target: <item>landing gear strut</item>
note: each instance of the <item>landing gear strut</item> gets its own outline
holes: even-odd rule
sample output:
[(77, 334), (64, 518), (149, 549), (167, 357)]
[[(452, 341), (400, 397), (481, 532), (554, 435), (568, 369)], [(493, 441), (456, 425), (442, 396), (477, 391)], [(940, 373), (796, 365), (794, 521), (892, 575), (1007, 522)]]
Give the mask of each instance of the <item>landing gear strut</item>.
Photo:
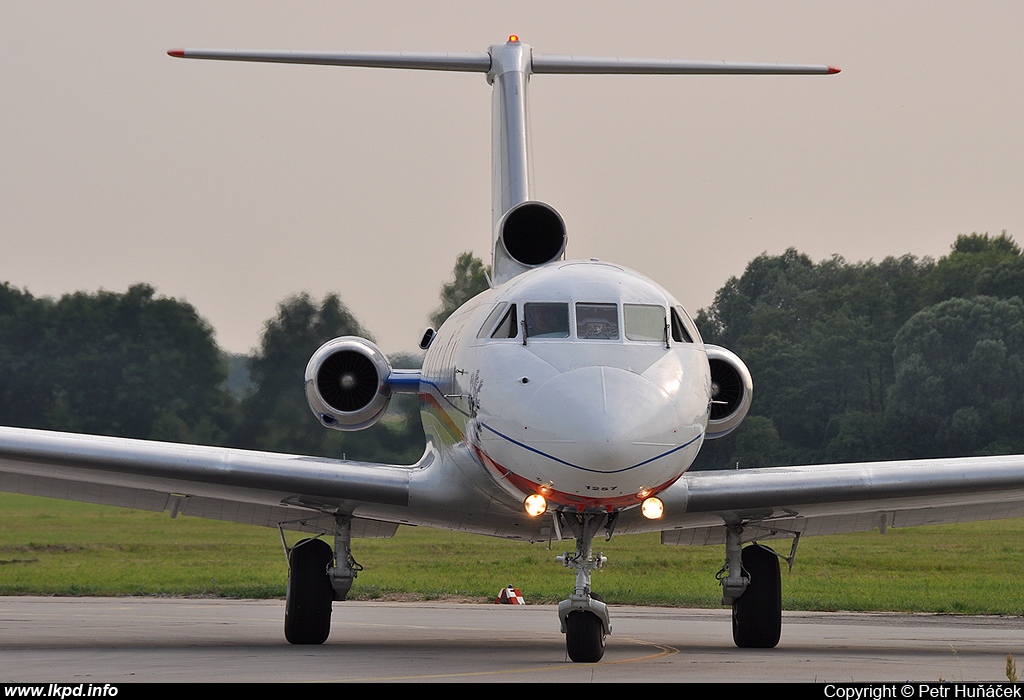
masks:
[[(723, 590), (723, 604), (732, 604), (732, 622), (734, 643), (740, 648), (773, 648), (780, 642), (782, 618), (781, 579), (779, 556), (772, 549), (756, 543), (742, 549), (743, 526), (733, 526), (727, 531), (726, 554), (726, 564), (719, 577)], [(788, 560), (792, 563), (793, 553)]]
[(558, 516), (564, 525), (571, 529), (576, 538), (576, 548), (573, 554), (566, 552), (557, 558), (565, 567), (575, 569), (576, 581), (574, 590), (570, 597), (559, 604), (558, 612), (561, 623), (561, 630), (566, 636), (566, 647), (569, 658), (574, 662), (595, 663), (604, 656), (606, 634), (612, 633), (607, 606), (597, 595), (591, 592), (591, 571), (601, 567), (607, 560), (602, 554), (592, 552), (592, 539), (597, 530), (604, 525), (609, 537), (614, 527), (615, 515), (599, 514), (573, 514), (566, 516), (560, 512)]

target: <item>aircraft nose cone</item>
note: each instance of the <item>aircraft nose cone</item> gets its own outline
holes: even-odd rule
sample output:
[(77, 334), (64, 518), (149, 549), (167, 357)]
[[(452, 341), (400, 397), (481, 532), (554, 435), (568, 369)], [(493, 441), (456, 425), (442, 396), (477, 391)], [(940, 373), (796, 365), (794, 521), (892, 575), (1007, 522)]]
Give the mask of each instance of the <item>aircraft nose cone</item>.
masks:
[(608, 473), (620, 472), (663, 453), (679, 443), (675, 415), (666, 394), (651, 381), (631, 371), (617, 368), (595, 366), (573, 370), (554, 377), (538, 389), (527, 406), (529, 442), (535, 448), (584, 469)]

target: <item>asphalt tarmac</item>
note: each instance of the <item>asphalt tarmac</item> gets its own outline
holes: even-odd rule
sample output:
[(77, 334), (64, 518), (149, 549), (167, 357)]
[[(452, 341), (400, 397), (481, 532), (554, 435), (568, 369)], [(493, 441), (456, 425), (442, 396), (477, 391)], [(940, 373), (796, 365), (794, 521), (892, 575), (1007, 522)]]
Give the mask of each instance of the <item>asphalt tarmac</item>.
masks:
[(597, 664), (574, 664), (567, 659), (555, 606), (476, 605), (434, 602), (336, 602), (330, 639), (323, 646), (290, 646), (283, 638), (283, 600), (249, 601), (210, 599), (0, 597), (0, 682), (122, 683), (138, 681), (181, 682), (353, 682), (738, 682), (1005, 681), (1006, 656), (1012, 653), (1024, 676), (1024, 618), (858, 613), (785, 612), (782, 642), (773, 650), (746, 650), (733, 647), (729, 610), (612, 607), (612, 632), (603, 661)]

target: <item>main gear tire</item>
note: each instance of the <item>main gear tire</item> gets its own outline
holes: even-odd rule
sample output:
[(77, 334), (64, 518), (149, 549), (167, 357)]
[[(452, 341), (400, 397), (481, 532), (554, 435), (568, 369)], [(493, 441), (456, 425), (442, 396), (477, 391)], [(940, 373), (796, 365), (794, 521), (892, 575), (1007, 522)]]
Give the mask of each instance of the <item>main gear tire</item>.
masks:
[(296, 544), (289, 554), (289, 572), (286, 597), (285, 622), (285, 635), (288, 643), (305, 645), (322, 644), (327, 640), (330, 632), (333, 592), (327, 570), (334, 558), (333, 550), (325, 541), (317, 539), (305, 539)]
[(782, 621), (781, 572), (778, 556), (771, 549), (756, 544), (744, 548), (741, 555), (743, 569), (750, 578), (750, 582), (745, 592), (732, 603), (733, 642), (740, 648), (773, 648), (780, 642)]

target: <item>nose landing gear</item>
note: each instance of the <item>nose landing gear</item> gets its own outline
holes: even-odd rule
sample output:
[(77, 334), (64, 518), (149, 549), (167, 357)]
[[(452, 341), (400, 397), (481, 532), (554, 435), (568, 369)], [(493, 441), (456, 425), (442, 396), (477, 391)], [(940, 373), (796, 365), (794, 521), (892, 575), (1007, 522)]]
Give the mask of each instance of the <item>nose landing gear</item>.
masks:
[(569, 515), (558, 513), (559, 520), (572, 531), (576, 538), (576, 548), (574, 553), (566, 552), (557, 558), (565, 567), (575, 569), (576, 579), (575, 588), (570, 597), (559, 604), (558, 612), (561, 623), (561, 630), (566, 636), (566, 647), (568, 656), (574, 663), (596, 663), (604, 656), (606, 635), (612, 633), (607, 605), (595, 594), (591, 592), (591, 572), (601, 567), (607, 560), (601, 553), (592, 553), (592, 538), (599, 528), (605, 526), (609, 539), (614, 527), (615, 515), (582, 513)]

